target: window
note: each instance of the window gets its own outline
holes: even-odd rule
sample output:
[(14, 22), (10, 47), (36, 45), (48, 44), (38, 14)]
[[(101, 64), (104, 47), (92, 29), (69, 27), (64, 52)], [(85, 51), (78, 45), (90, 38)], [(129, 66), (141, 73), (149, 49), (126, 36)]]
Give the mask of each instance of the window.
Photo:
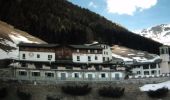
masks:
[(152, 70), (151, 73), (153, 75), (157, 74), (156, 73), (156, 70)]
[(24, 54), (22, 54), (22, 59), (25, 59), (26, 55)]
[(54, 73), (48, 72), (46, 72), (45, 75), (47, 77), (54, 77)]
[(144, 75), (149, 75), (149, 71), (144, 71)]
[(80, 61), (80, 56), (77, 56), (77, 61)]
[(40, 76), (40, 72), (32, 72), (32, 76), (39, 77)]
[(150, 67), (151, 69), (155, 69), (156, 68), (156, 64), (151, 64)]
[(93, 79), (93, 75), (92, 74), (88, 74), (88, 79), (91, 80)]
[(103, 57), (103, 61), (105, 61), (105, 57)]
[(161, 48), (160, 50), (161, 54), (168, 54), (168, 48)]
[(147, 65), (143, 65), (143, 69), (149, 69), (149, 66)]
[(109, 57), (108, 56), (107, 61), (109, 61)]
[(88, 57), (88, 61), (91, 61), (91, 57), (89, 55)]
[(164, 54), (164, 50), (165, 49), (161, 48), (161, 54)]
[(27, 76), (27, 72), (25, 71), (19, 71), (19, 75), (22, 76)]
[(98, 60), (98, 58), (99, 57), (95, 56), (95, 60)]
[(137, 71), (137, 74), (140, 75), (142, 73), (139, 71)]
[(168, 48), (164, 49), (166, 50), (165, 53), (168, 54)]
[(106, 77), (105, 73), (102, 73), (101, 76), (101, 78), (105, 78)]
[(61, 73), (61, 80), (66, 80), (66, 73)]
[(79, 78), (79, 73), (74, 73), (74, 77), (77, 78)]
[(37, 58), (40, 58), (40, 54), (37, 54)]
[(51, 60), (52, 59), (52, 55), (48, 55), (48, 60)]

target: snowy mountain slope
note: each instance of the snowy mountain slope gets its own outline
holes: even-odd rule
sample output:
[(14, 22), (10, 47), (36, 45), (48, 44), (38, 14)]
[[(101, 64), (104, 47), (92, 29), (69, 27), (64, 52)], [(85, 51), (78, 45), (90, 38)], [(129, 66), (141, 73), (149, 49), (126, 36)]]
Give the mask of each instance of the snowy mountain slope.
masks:
[(19, 42), (34, 43), (45, 43), (45, 42), (23, 31), (16, 29), (12, 26), (4, 22), (0, 21), (0, 56), (1, 54), (0, 59), (4, 59), (8, 58), (6, 59), (10, 58), (17, 59), (18, 55), (18, 49), (17, 45)]
[(134, 62), (138, 63), (153, 62), (158, 59), (160, 59), (160, 58), (159, 56), (155, 54), (151, 54), (147, 52), (143, 51), (135, 50), (125, 47), (116, 45), (113, 45), (112, 48), (112, 56), (116, 58), (120, 58), (120, 59), (124, 60), (125, 64), (133, 64)]
[(139, 32), (134, 32), (142, 36), (153, 39), (154, 40), (166, 45), (170, 45), (170, 24), (162, 24), (160, 25), (156, 25), (158, 26), (151, 27), (147, 29), (143, 29), (143, 30)]

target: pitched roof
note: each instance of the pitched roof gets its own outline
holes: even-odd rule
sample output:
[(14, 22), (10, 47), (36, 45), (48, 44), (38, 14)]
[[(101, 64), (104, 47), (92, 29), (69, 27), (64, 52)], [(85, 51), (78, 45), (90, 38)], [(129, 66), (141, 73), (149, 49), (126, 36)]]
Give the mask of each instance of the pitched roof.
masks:
[(93, 46), (81, 45), (69, 45), (70, 47), (78, 49), (104, 49), (102, 47), (98, 46)]
[(20, 47), (42, 47), (47, 48), (56, 47), (60, 45), (58, 44), (43, 44), (29, 43), (21, 43), (17, 45)]

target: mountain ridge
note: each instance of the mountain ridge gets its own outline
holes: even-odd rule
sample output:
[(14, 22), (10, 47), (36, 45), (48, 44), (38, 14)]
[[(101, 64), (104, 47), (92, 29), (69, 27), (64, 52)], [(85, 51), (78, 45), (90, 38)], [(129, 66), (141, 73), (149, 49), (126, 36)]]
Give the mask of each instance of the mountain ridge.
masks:
[(170, 24), (159, 24), (161, 25), (156, 25), (142, 30), (138, 32), (138, 34), (144, 37), (152, 39), (165, 45), (170, 45), (170, 39), (169, 41), (170, 35)]

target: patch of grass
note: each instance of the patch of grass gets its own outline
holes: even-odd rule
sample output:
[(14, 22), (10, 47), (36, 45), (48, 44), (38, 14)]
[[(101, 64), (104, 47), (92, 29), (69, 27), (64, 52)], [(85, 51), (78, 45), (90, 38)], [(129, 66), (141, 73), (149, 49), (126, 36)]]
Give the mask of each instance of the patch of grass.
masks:
[(148, 96), (152, 98), (161, 98), (167, 96), (168, 92), (169, 92), (168, 88), (163, 87), (163, 88), (158, 89), (154, 91), (153, 90), (149, 90), (147, 93)]
[(124, 91), (125, 89), (120, 87), (116, 87), (108, 86), (107, 87), (103, 87), (98, 90), (98, 94), (103, 97), (108, 97), (115, 98), (119, 98), (123, 96), (124, 95)]

